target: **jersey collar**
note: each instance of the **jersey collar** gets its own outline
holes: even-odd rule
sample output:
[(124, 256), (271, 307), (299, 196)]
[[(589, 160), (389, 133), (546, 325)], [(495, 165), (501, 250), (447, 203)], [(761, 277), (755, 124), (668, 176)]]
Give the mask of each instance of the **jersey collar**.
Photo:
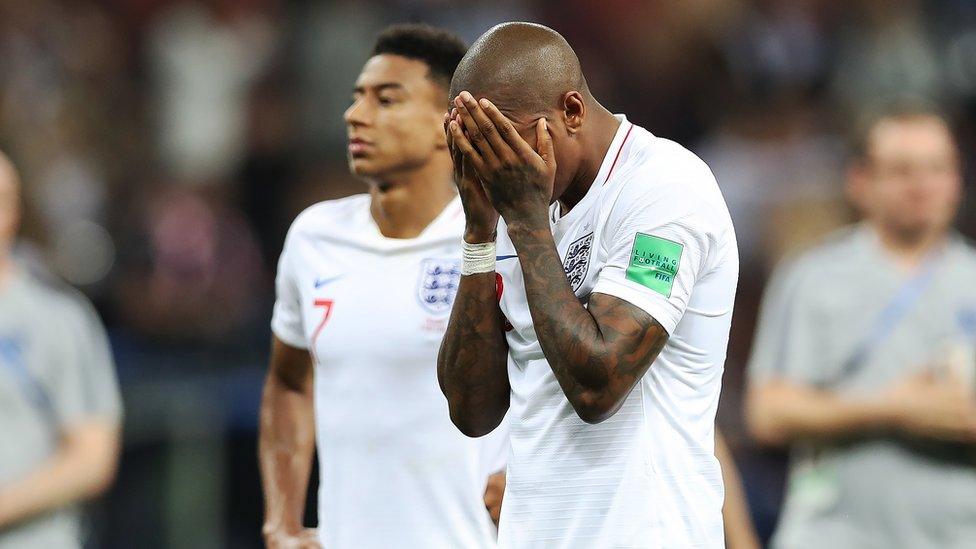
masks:
[(634, 125), (627, 120), (626, 115), (615, 113), (614, 117), (618, 119), (620, 123), (613, 138), (597, 174), (586, 194), (565, 216), (560, 216), (561, 207), (558, 201), (554, 202), (550, 207), (550, 219), (553, 224), (570, 222), (588, 209), (588, 205), (596, 199), (605, 183), (609, 180), (618, 164), (622, 155), (623, 148), (629, 137)]

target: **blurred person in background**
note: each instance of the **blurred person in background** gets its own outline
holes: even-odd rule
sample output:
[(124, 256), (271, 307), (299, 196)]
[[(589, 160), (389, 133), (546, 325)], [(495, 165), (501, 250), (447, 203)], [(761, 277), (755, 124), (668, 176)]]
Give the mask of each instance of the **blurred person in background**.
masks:
[(81, 547), (84, 540), (77, 504), (103, 493), (114, 480), (119, 454), (122, 407), (111, 352), (102, 326), (90, 304), (80, 295), (47, 286), (16, 265), (11, 252), (20, 219), (20, 185), (14, 166), (0, 153), (0, 549), (62, 548)]
[[(270, 371), (266, 379), (260, 422), (260, 461), (266, 504), (264, 535), (268, 547), (382, 547), (469, 548), (494, 546), (494, 530), (488, 508), (497, 517), (503, 483), (501, 475), (489, 476), (503, 468), (507, 433), (470, 441), (453, 427), (437, 383), (435, 360), (458, 285), (463, 216), (442, 126), (449, 81), (467, 47), (448, 32), (424, 26), (397, 26), (381, 34), (356, 83), (352, 104), (345, 113), (350, 170), (368, 184), (368, 193), (314, 205), (297, 217), (287, 236), (278, 269)], [(318, 532), (302, 525), (313, 447), (317, 442), (321, 476)]]
[(772, 543), (776, 548), (971, 547), (976, 539), (976, 361), (976, 250), (951, 228), (961, 200), (962, 182), (959, 153), (947, 120), (930, 107), (915, 103), (892, 105), (869, 120), (856, 144), (846, 186), (850, 199), (864, 217), (860, 224), (844, 229), (777, 270), (765, 295), (749, 371), (747, 421), (759, 442), (791, 447), (791, 464), (784, 511)]

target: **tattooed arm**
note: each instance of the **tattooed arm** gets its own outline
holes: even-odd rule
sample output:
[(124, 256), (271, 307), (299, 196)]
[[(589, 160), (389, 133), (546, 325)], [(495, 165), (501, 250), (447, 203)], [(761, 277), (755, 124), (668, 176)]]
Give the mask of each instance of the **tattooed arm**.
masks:
[(617, 297), (596, 293), (591, 296), (588, 308), (583, 306), (572, 291), (557, 253), (547, 222), (544, 227), (509, 226), (509, 233), (518, 253), (524, 277), (526, 294), (536, 333), (544, 353), (563, 391), (581, 419), (590, 423), (602, 422), (616, 412), (639, 379), (643, 376), (668, 339), (668, 334), (661, 325), (643, 310)]
[(619, 298), (599, 293), (592, 294), (587, 308), (582, 305), (572, 291), (556, 249), (549, 225), (548, 212), (555, 172), (555, 158), (546, 120), (542, 117), (535, 124), (538, 153), (523, 139), (510, 121), (487, 98), (478, 102), (466, 91), (454, 100), (458, 112), (448, 126), (454, 142), (483, 182), (490, 201), (505, 218), (522, 267), (526, 294), (536, 333), (543, 351), (563, 391), (581, 419), (590, 423), (600, 422), (613, 415), (656, 357), (668, 339), (668, 333), (655, 319), (641, 309)]
[(507, 358), (508, 348), (503, 331), (502, 316), (497, 304), (494, 273), (482, 273), (462, 277), (448, 326), (438, 354), (438, 378), (441, 389), (447, 398), (453, 423), (467, 436), (477, 437), (487, 434), (500, 424), (509, 406), (510, 388), (507, 371)]
[[(438, 354), (437, 371), (439, 384), (448, 401), (452, 422), (465, 434), (473, 437), (482, 436), (492, 431), (502, 420), (509, 406), (510, 388), (507, 371), (508, 346), (503, 331), (503, 318), (497, 302), (494, 272), (462, 276), (448, 326)], [(455, 176), (466, 217), (465, 241), (472, 244), (490, 242), (495, 239), (498, 214), (489, 203), (482, 187), (454, 144), (451, 132), (447, 132), (447, 138), (455, 168)]]

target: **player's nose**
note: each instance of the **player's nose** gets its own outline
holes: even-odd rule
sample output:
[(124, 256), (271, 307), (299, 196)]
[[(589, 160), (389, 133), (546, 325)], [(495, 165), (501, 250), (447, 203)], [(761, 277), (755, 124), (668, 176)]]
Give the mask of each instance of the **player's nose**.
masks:
[(353, 102), (346, 110), (343, 117), (346, 124), (353, 127), (367, 125), (369, 118), (368, 108), (365, 101), (360, 99)]

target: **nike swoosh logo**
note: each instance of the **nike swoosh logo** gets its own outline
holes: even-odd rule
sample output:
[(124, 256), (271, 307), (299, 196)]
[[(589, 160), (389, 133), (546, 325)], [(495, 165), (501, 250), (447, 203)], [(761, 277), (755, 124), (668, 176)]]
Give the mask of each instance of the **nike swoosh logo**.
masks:
[(496, 256), (496, 261), (499, 261), (519, 257), (516, 255), (499, 255), (501, 256)]
[(315, 280), (314, 285), (315, 288), (318, 289), (325, 285), (335, 281), (343, 277), (345, 275), (335, 275), (337, 276), (319, 278)]

